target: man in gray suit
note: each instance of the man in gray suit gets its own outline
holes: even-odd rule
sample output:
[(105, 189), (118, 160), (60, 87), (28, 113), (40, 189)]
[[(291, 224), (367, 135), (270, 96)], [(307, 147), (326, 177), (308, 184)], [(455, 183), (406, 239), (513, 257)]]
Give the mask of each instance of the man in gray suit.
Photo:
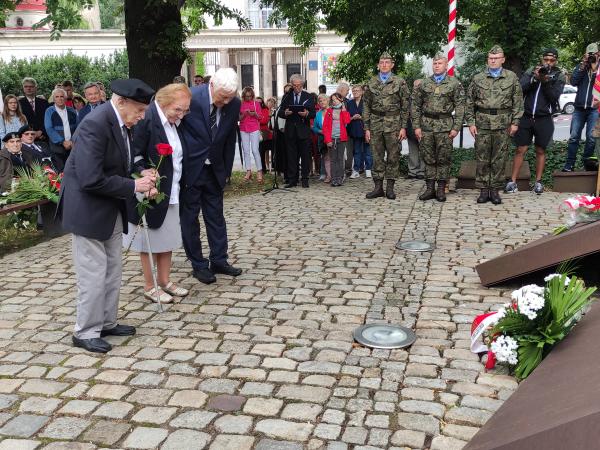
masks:
[(105, 353), (112, 349), (111, 344), (100, 338), (109, 335), (126, 336), (135, 334), (135, 327), (117, 324), (117, 316), (122, 266), (122, 232), (127, 230), (126, 209), (126, 199), (138, 192), (153, 194), (156, 178), (151, 170), (142, 172), (142, 177), (134, 180), (131, 176), (133, 160), (129, 129), (142, 119), (154, 93), (153, 89), (139, 79), (114, 80), (111, 86), (113, 95), (110, 101), (92, 111), (73, 136), (73, 150), (65, 168), (58, 209), (64, 229), (73, 233), (73, 256), (77, 280), (77, 315), (72, 344), (92, 352)]

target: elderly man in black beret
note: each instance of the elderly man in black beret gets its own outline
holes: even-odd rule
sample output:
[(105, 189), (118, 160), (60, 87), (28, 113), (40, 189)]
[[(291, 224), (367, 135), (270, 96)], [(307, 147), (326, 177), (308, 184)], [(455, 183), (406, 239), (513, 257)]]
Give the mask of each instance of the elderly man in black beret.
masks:
[(92, 352), (105, 353), (112, 349), (111, 345), (101, 338), (108, 335), (126, 336), (135, 334), (135, 327), (117, 324), (117, 314), (121, 281), (122, 262), (121, 249), (123, 231), (127, 231), (126, 200), (137, 192), (152, 194), (156, 179), (152, 171), (144, 171), (141, 178), (131, 178), (133, 159), (130, 128), (144, 117), (144, 113), (155, 91), (139, 79), (114, 80), (111, 86), (113, 95), (110, 101), (93, 110), (79, 126), (73, 138), (73, 151), (66, 164), (58, 208), (64, 230), (73, 232), (73, 256), (77, 280), (77, 315), (73, 338), (74, 345)]
[(0, 151), (0, 193), (10, 191), (12, 179), (15, 174), (15, 168), (27, 168), (31, 166), (33, 159), (30, 153), (23, 150), (21, 142), (21, 136), (19, 132), (9, 132), (2, 138), (3, 147)]

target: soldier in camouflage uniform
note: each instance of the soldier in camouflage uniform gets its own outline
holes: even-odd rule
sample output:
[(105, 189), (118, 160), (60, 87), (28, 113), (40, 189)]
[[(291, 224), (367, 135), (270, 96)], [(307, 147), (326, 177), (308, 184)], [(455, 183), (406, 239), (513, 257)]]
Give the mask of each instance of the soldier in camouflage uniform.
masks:
[[(460, 82), (455, 78), (447, 75), (448, 60), (443, 54), (437, 54), (433, 60), (433, 76), (424, 79), (414, 91), (412, 99), (412, 118), (416, 136), (420, 143), (420, 151), (425, 164), (426, 191), (418, 198), (424, 201), (436, 198), (441, 202), (446, 201), (445, 189), (447, 181), (450, 175), (453, 140), (461, 129), (464, 117), (465, 105), (465, 97), (464, 90)], [(437, 192), (434, 186), (437, 180)], [(454, 110), (456, 115), (451, 115)]]
[(501, 67), (505, 60), (502, 48), (496, 45), (488, 53), (488, 67), (485, 71), (475, 75), (468, 89), (466, 115), (471, 134), (475, 139), (475, 152), (477, 164), (476, 177), (476, 186), (481, 189), (476, 203), (484, 203), (491, 200), (492, 204), (500, 204), (502, 201), (498, 191), (505, 185), (505, 166), (509, 156), (509, 149), (510, 139), (517, 131), (520, 119), (523, 114), (523, 97), (519, 80), (515, 73)]
[[(395, 199), (394, 186), (395, 181), (399, 176), (400, 147), (397, 142), (406, 138), (406, 129), (408, 118), (409, 91), (406, 82), (391, 72), (394, 65), (392, 57), (387, 53), (383, 53), (378, 61), (379, 74), (370, 79), (366, 87), (364, 97), (363, 117), (365, 133), (365, 141), (371, 143), (373, 158), (373, 168), (374, 190), (366, 195), (368, 199), (385, 196), (389, 199)], [(387, 181), (386, 192), (383, 191), (383, 181), (385, 177)]]

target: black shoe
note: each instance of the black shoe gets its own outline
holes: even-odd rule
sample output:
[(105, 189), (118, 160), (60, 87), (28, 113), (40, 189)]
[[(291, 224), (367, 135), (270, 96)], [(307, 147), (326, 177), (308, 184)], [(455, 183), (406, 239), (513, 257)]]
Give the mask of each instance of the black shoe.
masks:
[(490, 201), (495, 205), (498, 205), (502, 203), (502, 200), (497, 189), (490, 189), (489, 194)]
[(309, 185), (308, 180), (302, 180), (302, 188), (309, 188)]
[(103, 353), (110, 351), (112, 347), (109, 343), (104, 340), (100, 338), (84, 339), (80, 339), (74, 336), (72, 338), (73, 345), (76, 347), (82, 348), (90, 352)]
[(297, 183), (288, 183), (283, 186), (286, 188), (292, 188), (297, 187)]
[(205, 284), (210, 284), (216, 282), (216, 278), (213, 273), (212, 271), (207, 268), (204, 268), (200, 269), (196, 269), (193, 271), (193, 275), (196, 279)]
[(477, 203), (481, 204), (484, 203), (488, 202), (490, 199), (489, 194), (489, 190), (487, 189), (482, 189), (481, 188), (479, 197), (477, 199)]
[(241, 275), (242, 271), (242, 269), (237, 268), (227, 263), (223, 264), (225, 265), (219, 265), (211, 264), (211, 269), (212, 273), (217, 274), (217, 273), (222, 274), (223, 274), (235, 277)]
[(114, 328), (110, 329), (102, 330), (100, 334), (101, 337), (110, 336), (131, 336), (136, 334), (136, 330), (134, 326), (122, 325), (117, 324)]
[(571, 166), (567, 166), (565, 165), (562, 169), (561, 171), (564, 172), (571, 172), (573, 171), (573, 167)]

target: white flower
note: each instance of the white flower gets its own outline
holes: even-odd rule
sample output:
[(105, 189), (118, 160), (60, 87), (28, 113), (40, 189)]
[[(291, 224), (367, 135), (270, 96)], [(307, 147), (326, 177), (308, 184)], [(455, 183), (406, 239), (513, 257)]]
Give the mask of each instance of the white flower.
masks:
[(545, 301), (544, 296), (545, 288), (534, 284), (524, 286), (521, 288), (512, 292), (511, 298), (516, 301), (518, 311), (526, 316), (531, 320), (535, 319), (537, 316), (537, 311), (543, 308)]
[(517, 348), (518, 350), (518, 344), (516, 340), (509, 336), (501, 335), (492, 342), (490, 346), (491, 350), (495, 355), (496, 359), (500, 362), (506, 362), (512, 365), (516, 365), (518, 361)]
[[(563, 276), (563, 274), (554, 273), (545, 277), (544, 280), (547, 283), (551, 281), (552, 279)], [(565, 275), (565, 280), (564, 282), (565, 286), (568, 286), (570, 282), (570, 278), (566, 276)]]

